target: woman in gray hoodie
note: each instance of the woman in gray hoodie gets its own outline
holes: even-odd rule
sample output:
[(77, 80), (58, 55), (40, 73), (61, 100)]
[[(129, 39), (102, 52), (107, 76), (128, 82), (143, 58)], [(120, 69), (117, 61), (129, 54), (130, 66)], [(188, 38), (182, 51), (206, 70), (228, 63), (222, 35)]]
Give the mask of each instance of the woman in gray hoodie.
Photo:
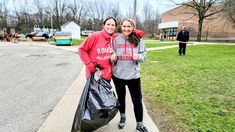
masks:
[(116, 91), (118, 98), (119, 104), (120, 102), (119, 110), (121, 118), (120, 117), (120, 121), (117, 126), (121, 129), (123, 129), (125, 125), (126, 118), (125, 111), (125, 102), (126, 90), (125, 86), (127, 85), (131, 95), (132, 100), (134, 107), (134, 111), (137, 124), (136, 129), (137, 132), (148, 132), (147, 128), (143, 126), (143, 114), (142, 95), (141, 91), (140, 68), (140, 63), (146, 60), (146, 49), (143, 40), (141, 39), (132, 32), (135, 30), (136, 26), (134, 21), (130, 19), (125, 19), (121, 22), (121, 26), (122, 34), (115, 38), (113, 42), (114, 53), (111, 56), (111, 60), (113, 64), (112, 70), (113, 76), (112, 78), (116, 89)]

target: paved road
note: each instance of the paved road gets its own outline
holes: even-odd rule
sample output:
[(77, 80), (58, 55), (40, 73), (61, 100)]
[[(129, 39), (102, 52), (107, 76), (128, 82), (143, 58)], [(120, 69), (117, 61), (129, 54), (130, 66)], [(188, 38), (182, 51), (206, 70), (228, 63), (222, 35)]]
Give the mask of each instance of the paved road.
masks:
[(47, 47), (33, 46), (21, 44), (2, 44), (1, 42), (0, 47), (0, 132), (30, 132), (37, 131), (49, 114), (57, 104), (61, 98), (65, 93), (67, 89), (72, 83), (79, 73), (82, 67), (82, 63), (79, 61), (78, 55), (73, 52)]

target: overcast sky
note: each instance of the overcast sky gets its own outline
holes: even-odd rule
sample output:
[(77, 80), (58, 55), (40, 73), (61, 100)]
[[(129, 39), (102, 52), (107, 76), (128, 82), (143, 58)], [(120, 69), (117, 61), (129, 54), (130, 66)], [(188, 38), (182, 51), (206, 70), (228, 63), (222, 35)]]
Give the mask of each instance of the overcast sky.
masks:
[[(149, 2), (151, 6), (161, 14), (176, 7), (176, 5), (168, 0), (137, 0), (137, 15), (142, 15), (143, 9), (143, 5), (148, 2)], [(119, 5), (120, 9), (124, 12), (121, 14), (126, 15), (126, 12), (133, 10), (134, 0), (112, 0), (111, 1), (115, 3), (115, 1), (117, 2), (118, 1), (119, 3)], [(23, 0), (8, 0), (7, 3), (8, 3), (7, 5), (11, 8), (13, 8), (13, 6), (12, 2), (15, 1), (25, 1)], [(174, 1), (179, 3), (181, 2), (190, 1), (188, 0), (174, 0)], [(110, 0), (100, 0), (98, 0), (102, 2), (103, 1), (110, 2)], [(53, 0), (42, 0), (41, 2), (45, 1), (48, 2)], [(29, 2), (33, 2), (34, 1), (28, 0)], [(99, 1), (97, 0), (90, 0), (93, 1)], [(0, 0), (0, 1), (4, 1), (2, 0)]]
[[(167, 0), (137, 0), (137, 12), (139, 8), (140, 9), (142, 10), (142, 8), (144, 4), (144, 3), (149, 2), (151, 5), (152, 6), (158, 10), (160, 14), (165, 12), (175, 7), (176, 7), (175, 4)], [(134, 0), (119, 0), (120, 7), (122, 10), (126, 10), (126, 8), (131, 8), (129, 7), (133, 6)], [(188, 0), (174, 0), (177, 2), (181, 2), (186, 1)]]

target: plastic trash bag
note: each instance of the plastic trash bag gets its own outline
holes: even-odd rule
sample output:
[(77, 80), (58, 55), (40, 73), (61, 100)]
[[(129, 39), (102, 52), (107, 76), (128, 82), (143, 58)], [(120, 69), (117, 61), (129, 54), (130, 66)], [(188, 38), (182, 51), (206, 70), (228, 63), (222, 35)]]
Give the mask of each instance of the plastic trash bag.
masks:
[(90, 76), (87, 80), (82, 93), (80, 99), (76, 112), (74, 118), (72, 127), (71, 132), (77, 132), (75, 131), (80, 130), (81, 126), (81, 121), (82, 117), (85, 113), (86, 107), (86, 102), (88, 95), (89, 87), (91, 78)]
[(91, 74), (87, 81), (82, 94), (80, 98), (79, 104), (76, 111), (73, 123), (71, 132), (75, 132), (79, 130), (82, 132), (90, 132), (95, 130), (105, 125), (111, 120), (114, 118), (118, 111), (117, 106), (118, 106), (118, 102), (113, 91), (110, 89), (112, 88), (110, 83), (101, 77), (100, 78), (99, 76), (97, 80), (97, 75), (98, 72), (94, 73), (96, 74)]

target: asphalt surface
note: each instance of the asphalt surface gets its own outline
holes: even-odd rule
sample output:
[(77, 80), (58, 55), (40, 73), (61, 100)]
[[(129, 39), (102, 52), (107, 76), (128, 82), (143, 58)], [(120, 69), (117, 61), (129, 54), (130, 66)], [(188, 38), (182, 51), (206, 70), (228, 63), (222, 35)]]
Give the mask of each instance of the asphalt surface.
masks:
[(10, 44), (12, 43), (3, 44), (1, 41), (0, 48), (0, 132), (33, 132), (38, 130), (43, 123), (54, 108), (78, 75), (82, 67), (82, 64), (77, 54), (73, 52), (68, 51), (49, 47), (35, 46), (23, 44)]

